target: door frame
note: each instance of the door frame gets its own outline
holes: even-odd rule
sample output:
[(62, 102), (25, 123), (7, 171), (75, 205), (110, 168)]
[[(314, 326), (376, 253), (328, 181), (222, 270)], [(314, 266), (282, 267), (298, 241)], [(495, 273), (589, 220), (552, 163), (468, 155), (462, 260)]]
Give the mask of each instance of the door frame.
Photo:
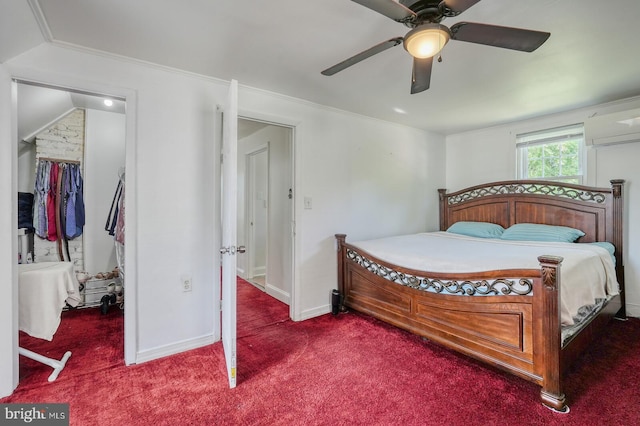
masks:
[[(125, 119), (125, 168), (127, 172), (127, 190), (125, 194), (125, 202), (127, 206), (125, 213), (125, 220), (127, 224), (125, 231), (127, 246), (125, 251), (126, 277), (126, 296), (124, 324), (124, 360), (126, 365), (136, 364), (138, 354), (137, 317), (136, 313), (137, 301), (137, 238), (137, 205), (136, 201), (137, 195), (136, 150), (137, 96), (135, 90), (90, 82), (73, 77), (56, 75), (50, 72), (18, 67), (7, 67), (12, 80), (12, 103), (11, 124), (17, 128), (18, 105), (17, 92), (17, 84), (24, 83), (44, 86), (71, 92), (77, 92), (120, 99), (126, 102)], [(17, 188), (17, 161), (12, 161), (12, 182), (13, 188)], [(17, 230), (15, 226), (5, 235), (11, 235), (13, 240), (17, 240)], [(12, 290), (17, 294), (18, 290), (17, 272), (12, 283)], [(18, 307), (16, 303), (13, 309), (17, 315)], [(16, 358), (18, 353), (16, 346), (15, 350)]]
[(301, 313), (300, 287), (299, 266), (296, 260), (300, 258), (299, 251), (301, 246), (299, 234), (296, 231), (297, 226), (300, 222), (300, 209), (296, 207), (297, 201), (297, 190), (299, 179), (298, 169), (296, 165), (299, 161), (298, 154), (299, 150), (297, 146), (304, 132), (304, 126), (302, 121), (288, 117), (264, 113), (252, 110), (247, 110), (239, 106), (238, 115), (238, 119), (262, 122), (266, 124), (283, 127), (290, 129), (291, 167), (292, 197), (290, 217), (291, 217), (291, 246), (290, 273), (292, 278), (289, 311), (289, 315), (292, 320), (299, 321), (303, 319)]

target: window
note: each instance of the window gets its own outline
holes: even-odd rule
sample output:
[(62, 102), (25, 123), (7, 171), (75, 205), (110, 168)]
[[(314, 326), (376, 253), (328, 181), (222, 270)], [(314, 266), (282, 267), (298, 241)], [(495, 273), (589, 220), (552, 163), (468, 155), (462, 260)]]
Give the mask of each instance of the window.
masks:
[(582, 184), (584, 175), (583, 169), (584, 133), (583, 124), (574, 125), (516, 135), (516, 142), (518, 161), (517, 167), (519, 179), (540, 179)]

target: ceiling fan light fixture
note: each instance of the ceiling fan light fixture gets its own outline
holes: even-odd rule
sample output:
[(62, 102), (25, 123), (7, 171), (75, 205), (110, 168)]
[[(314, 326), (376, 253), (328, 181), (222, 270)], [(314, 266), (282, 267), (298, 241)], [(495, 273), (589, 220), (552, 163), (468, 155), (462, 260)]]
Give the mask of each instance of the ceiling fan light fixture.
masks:
[(449, 40), (451, 36), (449, 29), (445, 26), (440, 24), (431, 23), (418, 26), (411, 30), (404, 38), (403, 46), (414, 58), (427, 58), (432, 57), (439, 53)]

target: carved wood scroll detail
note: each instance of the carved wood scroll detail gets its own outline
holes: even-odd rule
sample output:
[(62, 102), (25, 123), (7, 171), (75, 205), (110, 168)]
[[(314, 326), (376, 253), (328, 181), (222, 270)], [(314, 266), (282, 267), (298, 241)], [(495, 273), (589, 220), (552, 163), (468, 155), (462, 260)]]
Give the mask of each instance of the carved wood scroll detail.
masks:
[(542, 279), (544, 287), (550, 289), (556, 289), (556, 278), (557, 268), (548, 266), (543, 266), (541, 270), (542, 272)]
[(558, 281), (557, 276), (559, 267), (563, 260), (563, 257), (559, 256), (539, 256), (538, 259), (540, 263), (541, 268), (542, 282), (545, 289), (550, 290), (557, 290), (558, 285)]
[(364, 257), (354, 250), (347, 248), (347, 258), (373, 273), (385, 279), (398, 284), (418, 290), (436, 293), (465, 296), (510, 295), (533, 295), (533, 280), (528, 278), (514, 278), (510, 279), (504, 278), (485, 280), (443, 280), (417, 276), (394, 270)]
[(457, 194), (448, 197), (448, 204), (453, 205), (472, 200), (488, 196), (504, 194), (519, 194), (548, 195), (567, 198), (580, 201), (592, 202), (600, 204), (606, 202), (606, 193), (589, 190), (582, 190), (574, 188), (570, 188), (560, 185), (552, 183), (524, 183), (514, 183), (493, 185), (485, 187), (476, 188)]

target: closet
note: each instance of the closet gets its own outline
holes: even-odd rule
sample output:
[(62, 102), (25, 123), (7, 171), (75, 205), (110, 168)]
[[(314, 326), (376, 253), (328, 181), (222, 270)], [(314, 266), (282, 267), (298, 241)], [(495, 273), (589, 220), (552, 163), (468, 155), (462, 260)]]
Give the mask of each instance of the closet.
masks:
[[(50, 185), (55, 184), (59, 195), (57, 217), (49, 217), (48, 230), (44, 235), (40, 217), (33, 216), (33, 232), (24, 231), (24, 242), (19, 244), (19, 262), (72, 261), (83, 291), (83, 307), (99, 306), (105, 294), (117, 295), (116, 288), (120, 290), (118, 302), (122, 302), (123, 275), (117, 266), (122, 263), (124, 248), (105, 227), (116, 187), (124, 183), (125, 145), (125, 127), (124, 102), (116, 99), (105, 102), (103, 97), (20, 82), (18, 86), (18, 193), (33, 194), (34, 213), (43, 211), (38, 206)], [(51, 176), (52, 168), (56, 168), (56, 179)], [(77, 212), (82, 205), (85, 211)], [(71, 216), (71, 208), (77, 213)]]

